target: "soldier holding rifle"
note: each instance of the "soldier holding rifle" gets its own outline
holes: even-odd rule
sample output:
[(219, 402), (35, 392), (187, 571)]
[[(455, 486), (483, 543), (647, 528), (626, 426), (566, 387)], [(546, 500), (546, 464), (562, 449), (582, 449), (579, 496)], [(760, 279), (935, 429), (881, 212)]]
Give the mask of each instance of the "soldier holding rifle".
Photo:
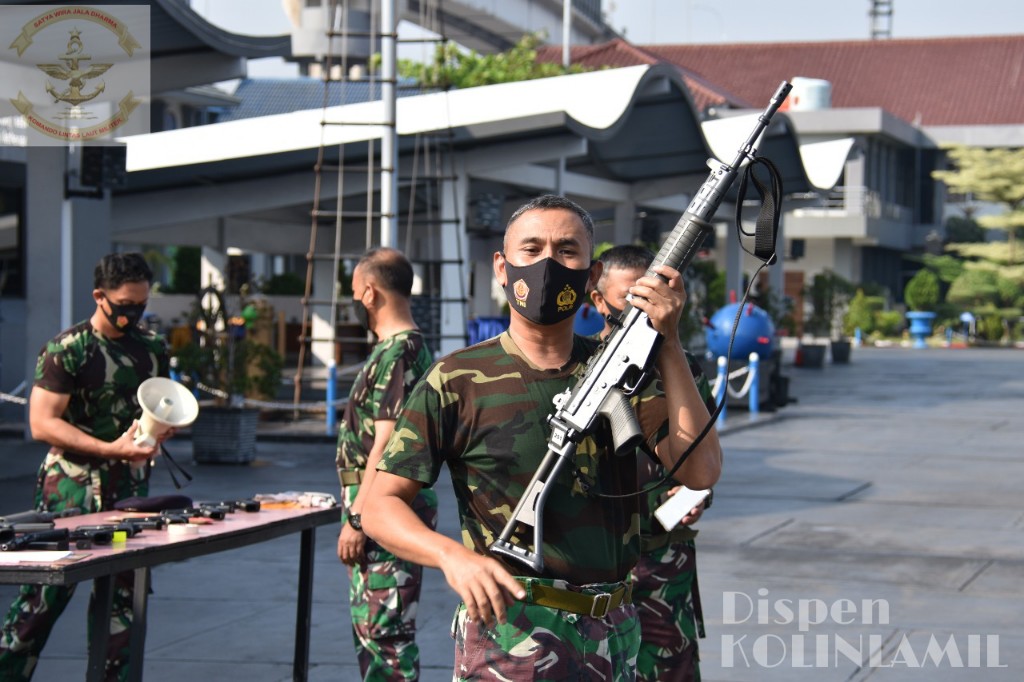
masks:
[[(600, 275), (602, 265), (593, 261), (593, 220), (581, 207), (563, 197), (544, 195), (518, 208), (507, 225), (502, 251), (494, 254), (492, 266), (512, 309), (508, 332), (439, 360), (410, 396), (386, 449), (374, 486), (363, 508), (362, 523), (369, 535), (399, 556), (440, 570), (462, 599), (453, 628), (456, 645), (455, 676), (459, 679), (503, 679), (634, 678), (640, 632), (627, 577), (639, 554), (640, 497), (600, 498), (637, 492), (636, 457), (614, 455), (611, 431), (605, 423), (581, 439), (569, 468), (562, 472), (548, 498), (544, 546), (535, 548), (543, 557), (543, 569), (536, 573), (487, 550), (507, 522), (544, 456), (550, 431), (546, 423), (555, 396), (577, 383), (598, 343), (573, 334), (573, 316)], [(658, 264), (655, 276), (644, 276), (631, 289), (634, 306), (642, 310), (665, 339), (654, 362), (665, 382), (653, 382), (630, 399), (644, 438), (664, 467), (672, 467), (708, 422), (709, 415), (692, 377), (677, 333), (685, 295), (678, 271)], [(458, 501), (463, 540), (462, 544), (426, 528), (411, 509), (417, 492), (437, 481), (442, 465), (448, 465)], [(713, 428), (676, 471), (676, 479), (692, 488), (711, 488), (721, 473), (721, 448)]]

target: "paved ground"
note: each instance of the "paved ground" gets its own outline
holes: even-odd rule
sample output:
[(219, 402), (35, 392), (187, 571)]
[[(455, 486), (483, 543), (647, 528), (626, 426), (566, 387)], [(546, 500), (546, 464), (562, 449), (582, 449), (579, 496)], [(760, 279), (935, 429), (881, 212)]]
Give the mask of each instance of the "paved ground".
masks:
[[(796, 402), (754, 428), (746, 428), (747, 413), (733, 409), (725, 437), (726, 465), (712, 508), (700, 523), (698, 566), (709, 635), (701, 644), (705, 680), (1024, 680), (1024, 537), (1024, 463), (1022, 459), (1024, 388), (1019, 350), (855, 349), (852, 363), (816, 370), (785, 367)], [(298, 536), (155, 569), (145, 674), (147, 681), (290, 680)], [(261, 440), (255, 465), (194, 466), (193, 497), (201, 498), (293, 490), (335, 491), (332, 446), (294, 430)], [(355, 680), (359, 678), (348, 628), (347, 580), (334, 554), (335, 525), (318, 532), (311, 656), (312, 680)], [(429, 571), (420, 619), (423, 680), (450, 680), (452, 648), (448, 630), (456, 599), (437, 571)], [(83, 675), (86, 590), (81, 590), (55, 629), (38, 672), (38, 680), (77, 679)], [(0, 441), (0, 500), (7, 511), (27, 508), (41, 448), (8, 438)], [(454, 534), (457, 521), (450, 486), (440, 486), (442, 531)], [(190, 444), (184, 440), (171, 446), (180, 461), (188, 461)], [(168, 477), (157, 470), (154, 493), (171, 491)], [(0, 585), (0, 601), (7, 603), (14, 589)]]

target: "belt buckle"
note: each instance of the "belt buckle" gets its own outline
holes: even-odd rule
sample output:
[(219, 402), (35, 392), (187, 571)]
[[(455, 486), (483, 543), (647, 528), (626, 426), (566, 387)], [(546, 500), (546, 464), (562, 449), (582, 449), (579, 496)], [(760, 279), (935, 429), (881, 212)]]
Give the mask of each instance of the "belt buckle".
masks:
[(609, 610), (612, 598), (611, 593), (603, 593), (595, 595), (591, 608), (590, 616), (596, 618), (604, 618), (607, 614)]

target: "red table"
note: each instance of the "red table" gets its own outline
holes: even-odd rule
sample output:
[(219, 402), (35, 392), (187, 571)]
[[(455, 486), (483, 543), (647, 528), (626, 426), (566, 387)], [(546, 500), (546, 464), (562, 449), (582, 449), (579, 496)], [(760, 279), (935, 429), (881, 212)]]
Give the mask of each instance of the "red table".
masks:
[[(101, 624), (109, 622), (113, 592), (112, 587), (114, 574), (134, 570), (134, 616), (130, 647), (130, 680), (137, 681), (142, 679), (150, 569), (155, 566), (255, 544), (301, 531), (298, 599), (293, 674), (295, 681), (307, 680), (311, 617), (313, 565), (316, 527), (339, 521), (340, 513), (337, 508), (291, 508), (287, 509), (262, 509), (258, 512), (237, 511), (201, 527), (198, 535), (170, 536), (167, 530), (146, 530), (117, 547), (107, 546), (75, 551), (71, 558), (49, 563), (30, 563), (14, 565), (0, 565), (0, 583), (11, 584), (70, 585), (93, 579), (96, 596), (91, 605), (93, 622)], [(107, 627), (95, 627), (89, 643), (87, 682), (102, 679), (109, 633)], [(58, 519), (57, 527), (73, 528), (84, 525), (108, 524), (119, 512), (99, 513)]]

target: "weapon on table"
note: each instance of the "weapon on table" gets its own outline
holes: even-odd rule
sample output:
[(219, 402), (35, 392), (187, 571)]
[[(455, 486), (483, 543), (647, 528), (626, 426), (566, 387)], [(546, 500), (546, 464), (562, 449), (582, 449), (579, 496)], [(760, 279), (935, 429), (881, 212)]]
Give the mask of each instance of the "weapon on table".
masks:
[(0, 516), (0, 524), (7, 525), (36, 524), (50, 524), (51, 529), (54, 519), (80, 515), (80, 509), (74, 508), (70, 508), (65, 510), (56, 512), (48, 511), (31, 510)]
[[(599, 416), (609, 419), (615, 453), (622, 454), (633, 450), (644, 438), (628, 398), (647, 385), (663, 337), (651, 326), (647, 313), (627, 303), (616, 327), (589, 361), (584, 374), (572, 389), (567, 389), (553, 398), (554, 412), (547, 417), (551, 430), (547, 452), (500, 535), (488, 548), (492, 553), (518, 561), (540, 574), (544, 566), (542, 551), (543, 509), (551, 490), (550, 485), (574, 455), (578, 443), (592, 431)], [(667, 265), (679, 271), (685, 270), (713, 227), (710, 222), (744, 163), (754, 161), (755, 144), (788, 94), (792, 86), (784, 80), (731, 164), (711, 159), (708, 163), (712, 170), (654, 259), (645, 276), (660, 276), (653, 270), (660, 265)], [(511, 539), (519, 526), (533, 527), (533, 552), (526, 546), (514, 544)]]
[(69, 550), (69, 531), (65, 528), (49, 530), (22, 534), (0, 544), (0, 551), (14, 551), (31, 549), (38, 550)]
[(166, 518), (177, 517), (183, 516), (187, 518), (198, 517), (202, 517), (217, 520), (223, 520), (227, 513), (223, 507), (203, 507), (196, 506), (180, 509), (165, 510), (160, 514)]
[(196, 502), (196, 507), (224, 507), (230, 513), (240, 510), (247, 512), (256, 512), (261, 510), (261, 504), (259, 500), (251, 499), (239, 499), (235, 500), (211, 501), (204, 501)]
[(13, 537), (16, 534), (43, 531), (53, 529), (56, 524), (52, 521), (47, 522), (28, 522), (12, 523), (0, 522), (0, 542), (5, 541), (5, 538)]

